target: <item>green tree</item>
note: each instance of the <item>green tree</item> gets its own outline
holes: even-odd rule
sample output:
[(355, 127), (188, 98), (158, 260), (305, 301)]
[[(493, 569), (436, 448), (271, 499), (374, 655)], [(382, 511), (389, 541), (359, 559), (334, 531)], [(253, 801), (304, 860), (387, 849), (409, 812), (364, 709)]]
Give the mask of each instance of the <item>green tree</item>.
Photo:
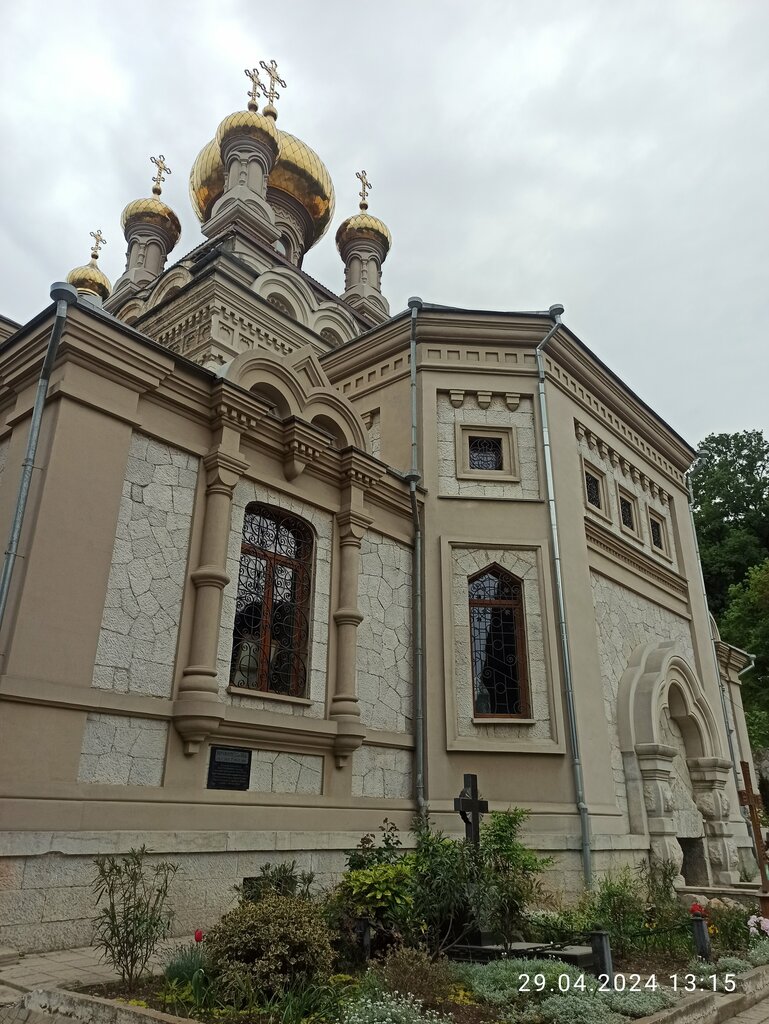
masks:
[[(693, 507), (707, 592), (711, 609), (720, 624), (729, 600), (729, 588), (743, 581), (749, 569), (769, 556), (769, 443), (760, 430), (707, 435), (701, 447), (708, 453), (693, 477), (694, 503)], [(722, 633), (724, 640), (743, 646), (735, 637), (729, 635), (729, 627), (722, 625)]]
[[(743, 700), (752, 730), (751, 742), (755, 742), (760, 732), (766, 733), (766, 714), (769, 710), (769, 557), (749, 570), (743, 582), (729, 588), (727, 608), (722, 618), (721, 628), (722, 638), (756, 656), (755, 669), (745, 676), (742, 690)], [(768, 734), (761, 745), (765, 745), (769, 738)]]

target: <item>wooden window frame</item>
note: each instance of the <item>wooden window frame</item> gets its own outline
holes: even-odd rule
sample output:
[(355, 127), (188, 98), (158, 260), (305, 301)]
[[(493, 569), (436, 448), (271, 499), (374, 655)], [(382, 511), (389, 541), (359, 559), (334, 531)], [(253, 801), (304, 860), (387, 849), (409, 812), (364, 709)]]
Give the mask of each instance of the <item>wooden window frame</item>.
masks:
[[(470, 635), (470, 664), (473, 710), (473, 721), (500, 720), (515, 722), (519, 720), (530, 721), (531, 703), (528, 666), (528, 652), (526, 632), (524, 588), (523, 581), (495, 561), (467, 579)], [(475, 649), (474, 644), (473, 611), (475, 607), (490, 608), (510, 608), (513, 613), (513, 625), (517, 658), (518, 677), (516, 681), (520, 711), (516, 713), (492, 712), (478, 712), (476, 706)], [(472, 583), (490, 573), (501, 574), (511, 580), (517, 589), (518, 597), (508, 600), (470, 598), (469, 593)]]

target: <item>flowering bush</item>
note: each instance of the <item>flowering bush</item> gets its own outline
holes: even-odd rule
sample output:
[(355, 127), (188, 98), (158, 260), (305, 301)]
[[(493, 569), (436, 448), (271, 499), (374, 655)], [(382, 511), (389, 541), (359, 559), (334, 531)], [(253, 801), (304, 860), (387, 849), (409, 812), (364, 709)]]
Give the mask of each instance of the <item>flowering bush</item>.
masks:
[(763, 938), (752, 943), (745, 957), (755, 966), (761, 966), (769, 964), (769, 939)]
[(751, 938), (765, 937), (769, 936), (769, 918), (759, 916), (755, 914), (748, 918), (747, 925)]
[(549, 996), (537, 1008), (538, 1017), (547, 1024), (624, 1024), (623, 1018), (611, 1010), (607, 1003), (595, 998), (591, 998), (576, 994)]
[(426, 1024), (452, 1024), (451, 1020), (431, 1010), (424, 1010), (420, 1001), (410, 994), (384, 993), (373, 996), (365, 996), (348, 1007), (342, 1018), (342, 1024)]
[(610, 1009), (627, 1017), (638, 1018), (648, 1016), (674, 1005), (676, 999), (672, 992), (666, 989), (660, 989), (656, 991), (617, 991), (606, 994), (603, 998)]

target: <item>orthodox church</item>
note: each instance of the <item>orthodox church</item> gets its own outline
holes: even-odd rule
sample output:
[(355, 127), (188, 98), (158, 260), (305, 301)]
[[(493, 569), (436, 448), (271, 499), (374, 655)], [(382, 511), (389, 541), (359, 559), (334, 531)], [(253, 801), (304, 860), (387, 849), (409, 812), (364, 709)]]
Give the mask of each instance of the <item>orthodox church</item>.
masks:
[(22, 327), (0, 317), (0, 534), (10, 537), (0, 588), (0, 946), (26, 951), (86, 945), (91, 939), (93, 856), (142, 846), (179, 865), (173, 894), (177, 935), (210, 925), (234, 902), (234, 887), (269, 862), (292, 859), (327, 884), (343, 869), (346, 852), (386, 817), (406, 834), (415, 812), (428, 810), (438, 827), (461, 832), (453, 802), (470, 772), (492, 808), (527, 807), (528, 843), (556, 859), (548, 884), (571, 895), (606, 869), (654, 858), (673, 862), (683, 886), (730, 886), (755, 875), (751, 841), (739, 808), (740, 761), (750, 759), (738, 678), (749, 658), (719, 640), (706, 608), (686, 484), (697, 453), (565, 326), (560, 305), (538, 312), (467, 310), (415, 299), (393, 315), (381, 287), (391, 232), (368, 208), (369, 179), (360, 171), (361, 203), (335, 230), (345, 286), (337, 295), (302, 271), (304, 256), (324, 237), (334, 218), (334, 184), (317, 153), (277, 124), (278, 68), (265, 62), (251, 72), (248, 107), (225, 116), (191, 168), (190, 195), (204, 241), (173, 263), (169, 258), (180, 236), (179, 218), (160, 195), (168, 164), (159, 156), (150, 196), (128, 203), (121, 217), (127, 245), (125, 272), (112, 286), (97, 264), (103, 235), (95, 231), (92, 259), (51, 290), (54, 302)]

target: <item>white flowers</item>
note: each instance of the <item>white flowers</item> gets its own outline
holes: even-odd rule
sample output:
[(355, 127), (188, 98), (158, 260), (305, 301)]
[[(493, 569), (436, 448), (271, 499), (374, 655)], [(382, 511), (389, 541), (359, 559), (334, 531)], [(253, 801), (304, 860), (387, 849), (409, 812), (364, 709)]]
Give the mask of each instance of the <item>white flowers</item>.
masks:
[(769, 918), (756, 915), (752, 915), (747, 922), (747, 926), (752, 937), (757, 937), (760, 935), (769, 936)]

